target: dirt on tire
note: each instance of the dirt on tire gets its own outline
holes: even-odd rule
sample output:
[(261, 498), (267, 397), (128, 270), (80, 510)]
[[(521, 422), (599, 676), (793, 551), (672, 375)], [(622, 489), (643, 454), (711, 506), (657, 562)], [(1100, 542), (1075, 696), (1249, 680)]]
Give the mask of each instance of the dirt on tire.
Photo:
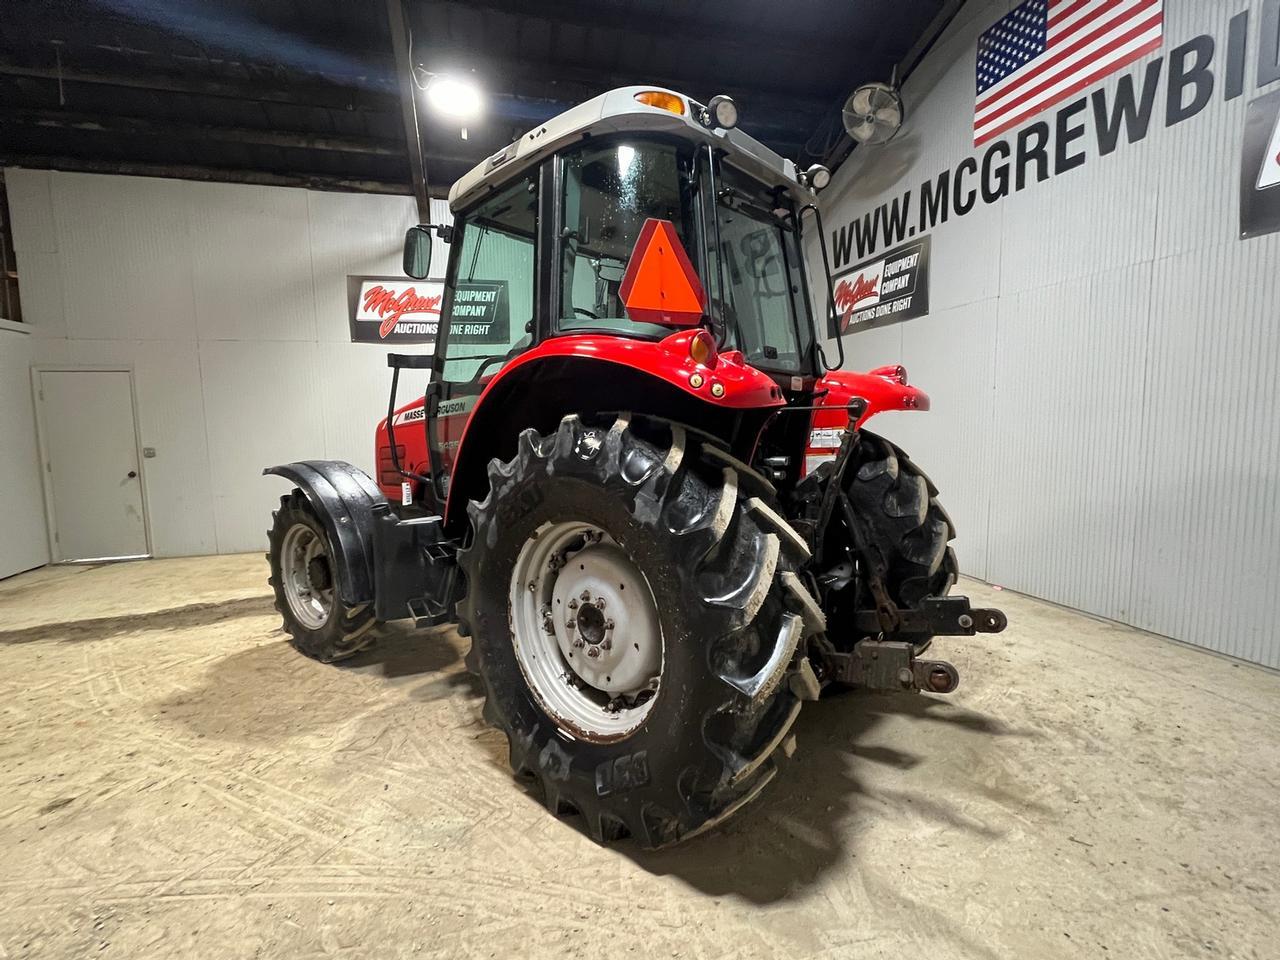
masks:
[[(508, 462), (490, 461), (488, 497), (469, 503), (472, 539), (458, 557), (468, 585), (458, 609), (461, 632), (473, 638), (467, 664), (483, 683), (485, 718), (507, 734), (512, 771), (538, 785), (548, 807), (556, 814), (582, 814), (588, 832), (599, 842), (630, 835), (646, 848), (669, 844), (712, 826), (756, 796), (776, 773), (775, 758), (801, 708), (793, 678), (804, 666), (805, 637), (822, 628), (821, 613), (794, 572), (808, 553), (804, 542), (760, 496), (747, 496), (737, 468), (703, 449), (704, 441), (677, 425), (650, 421), (634, 424), (625, 413), (609, 424), (592, 425), (577, 416), (566, 417), (556, 432), (543, 437), (531, 428), (520, 435), (517, 455)], [(514, 651), (509, 602), (511, 578), (521, 546), (547, 523), (579, 519), (608, 532), (645, 575), (660, 613), (664, 651), (660, 682), (649, 712), (634, 731), (610, 743), (566, 735), (544, 708), (524, 676)]]

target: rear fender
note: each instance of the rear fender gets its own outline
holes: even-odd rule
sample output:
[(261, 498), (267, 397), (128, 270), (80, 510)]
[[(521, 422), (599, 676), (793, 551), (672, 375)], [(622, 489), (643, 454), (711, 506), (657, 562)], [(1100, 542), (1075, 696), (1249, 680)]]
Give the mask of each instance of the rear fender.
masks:
[(812, 416), (810, 437), (806, 451), (806, 474), (818, 464), (835, 456), (840, 443), (840, 434), (848, 423), (847, 405), (852, 398), (860, 397), (867, 401), (866, 410), (856, 423), (860, 428), (873, 416), (886, 411), (926, 411), (930, 409), (930, 399), (927, 393), (907, 383), (907, 371), (901, 366), (885, 366), (864, 373), (849, 371), (832, 371), (820, 378), (815, 385), (817, 411)]
[(466, 500), (483, 498), (487, 481), (486, 466), (492, 456), (504, 459), (514, 455), (516, 436), (528, 426), (550, 433), (565, 414), (633, 410), (702, 429), (734, 445), (737, 438), (747, 456), (770, 412), (786, 403), (774, 379), (748, 364), (738, 351), (723, 352), (706, 364), (694, 360), (689, 343), (701, 330), (680, 331), (657, 342), (594, 334), (555, 337), (545, 341), (506, 364), (484, 387), (462, 434), (451, 474), (445, 516), (447, 528), (456, 534), (465, 517)]
[(262, 473), (282, 477), (292, 482), (303, 492), (322, 523), (334, 554), (333, 560), (340, 598), (347, 607), (369, 602), (375, 597), (373, 532), (376, 520), (374, 509), (379, 504), (386, 505), (387, 501), (372, 479), (351, 464), (339, 461), (317, 460), (290, 463), (266, 468)]

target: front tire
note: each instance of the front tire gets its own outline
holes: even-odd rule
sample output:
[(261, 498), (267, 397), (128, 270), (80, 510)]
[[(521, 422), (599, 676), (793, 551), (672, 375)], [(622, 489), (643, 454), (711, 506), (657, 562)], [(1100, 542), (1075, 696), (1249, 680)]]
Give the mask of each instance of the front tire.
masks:
[(348, 658), (371, 644), (375, 638), (376, 620), (372, 603), (349, 607), (342, 602), (332, 559), (334, 554), (320, 519), (302, 492), (296, 489), (281, 499), (280, 508), (273, 512), (273, 526), (268, 532), (270, 551), (267, 555), (271, 570), (269, 582), (275, 593), (275, 609), (283, 616), (282, 629), (289, 635), (292, 645), (306, 656), (327, 663)]
[(739, 494), (739, 471), (709, 456), (680, 426), (666, 426), (666, 444), (641, 439), (625, 414), (609, 428), (589, 426), (573, 415), (548, 437), (526, 429), (514, 460), (490, 463), (487, 499), (469, 504), (474, 539), (458, 557), (468, 583), (459, 611), (460, 630), (473, 636), (467, 664), (483, 681), (485, 718), (506, 733), (513, 771), (538, 782), (553, 813), (581, 813), (591, 834), (600, 841), (631, 835), (647, 848), (667, 844), (709, 828), (755, 797), (775, 774), (774, 753), (785, 745), (803, 696), (816, 696), (816, 683), (804, 655), (805, 637), (823, 626), (817, 606), (795, 575), (804, 543), (767, 503)]

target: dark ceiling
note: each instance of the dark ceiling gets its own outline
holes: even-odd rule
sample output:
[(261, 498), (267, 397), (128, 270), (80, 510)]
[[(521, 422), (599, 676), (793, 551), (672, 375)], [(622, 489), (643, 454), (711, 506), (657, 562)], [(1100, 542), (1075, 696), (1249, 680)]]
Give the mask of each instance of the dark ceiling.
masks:
[[(4, 0), (0, 26), (0, 164), (410, 193), (410, 172), (385, 0)], [(855, 84), (887, 77), (895, 65), (914, 58), (963, 0), (608, 0), (409, 0), (414, 59), (430, 71), (472, 74), (487, 94), (486, 114), (466, 132), (421, 113), (431, 192), (438, 195), (466, 169), (539, 122), (612, 87), (641, 82), (669, 86), (701, 100), (728, 92), (740, 103), (743, 129), (800, 162), (839, 159), (849, 146), (840, 142), (839, 106)]]

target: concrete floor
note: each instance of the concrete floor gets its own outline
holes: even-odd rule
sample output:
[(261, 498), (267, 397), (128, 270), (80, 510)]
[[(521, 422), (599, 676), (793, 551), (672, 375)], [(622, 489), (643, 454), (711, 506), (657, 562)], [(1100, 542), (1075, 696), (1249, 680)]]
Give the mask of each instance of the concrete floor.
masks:
[(0, 583), (0, 957), (500, 956), (1072, 958), (1275, 957), (1280, 900), (1279, 753), (1280, 677), (975, 583), (964, 584), (975, 600), (1004, 607), (1012, 625), (1002, 637), (937, 642), (962, 671), (961, 691), (949, 698), (848, 696), (806, 706), (798, 725), (799, 752), (758, 803), (718, 830), (667, 852), (644, 853), (627, 844), (604, 849), (548, 814), (507, 775), (503, 737), (482, 725), (475, 687), (460, 666), (463, 643), (449, 629), (415, 637), (399, 632), (349, 665), (327, 668), (292, 652), (266, 599), (265, 565), (260, 555), (43, 570)]

